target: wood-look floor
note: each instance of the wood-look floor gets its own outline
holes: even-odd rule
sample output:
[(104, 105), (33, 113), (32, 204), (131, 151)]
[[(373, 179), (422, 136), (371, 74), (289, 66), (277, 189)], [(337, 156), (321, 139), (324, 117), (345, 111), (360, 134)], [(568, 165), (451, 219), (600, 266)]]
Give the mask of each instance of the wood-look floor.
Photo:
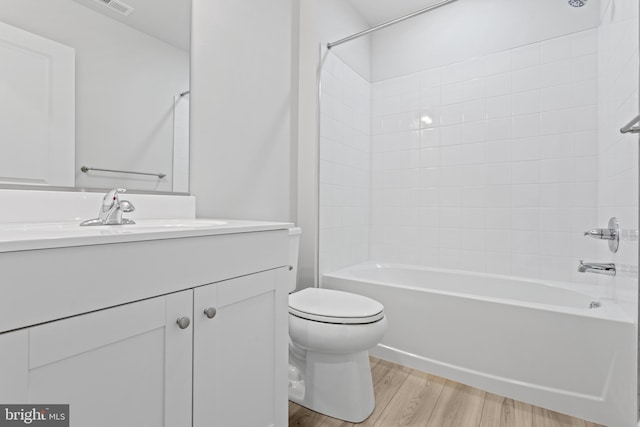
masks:
[(322, 415), (290, 402), (289, 407), (289, 426), (320, 427), (348, 427), (352, 426), (389, 427), (413, 426), (432, 427), (602, 427), (592, 423), (502, 397), (451, 381), (372, 357), (371, 364), (376, 402), (376, 407), (372, 415), (362, 423), (356, 424), (345, 422)]

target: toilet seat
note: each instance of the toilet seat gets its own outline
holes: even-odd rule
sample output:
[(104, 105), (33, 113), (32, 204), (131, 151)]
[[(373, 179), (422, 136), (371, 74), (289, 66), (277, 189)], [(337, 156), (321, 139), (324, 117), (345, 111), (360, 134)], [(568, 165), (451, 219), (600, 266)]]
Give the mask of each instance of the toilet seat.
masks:
[(353, 325), (374, 323), (384, 318), (383, 305), (376, 301), (367, 297), (346, 292), (319, 288), (308, 288), (294, 293), (289, 296), (289, 313), (294, 316), (313, 321), (335, 324), (349, 324)]

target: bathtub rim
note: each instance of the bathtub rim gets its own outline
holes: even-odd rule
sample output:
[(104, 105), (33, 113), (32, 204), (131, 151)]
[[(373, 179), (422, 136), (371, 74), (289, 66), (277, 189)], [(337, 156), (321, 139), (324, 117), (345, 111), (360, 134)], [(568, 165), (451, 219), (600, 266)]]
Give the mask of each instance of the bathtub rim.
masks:
[[(636, 320), (629, 315), (617, 304), (609, 298), (596, 296), (591, 293), (575, 290), (575, 283), (570, 284), (566, 282), (521, 277), (489, 273), (405, 264), (369, 261), (342, 268), (335, 271), (322, 274), (320, 287), (323, 287), (325, 277), (341, 280), (351, 280), (371, 283), (377, 285), (396, 287), (413, 291), (426, 292), (468, 299), (509, 305), (524, 308), (564, 313), (579, 316), (629, 324), (635, 324)], [(359, 271), (382, 268), (391, 268), (417, 270), (457, 275), (516, 281), (568, 291), (586, 296), (595, 302), (599, 302), (601, 306), (595, 309), (570, 307), (566, 306), (514, 300), (505, 298), (489, 297), (459, 292), (440, 290), (405, 284), (395, 283), (383, 280), (364, 279), (354, 274)]]

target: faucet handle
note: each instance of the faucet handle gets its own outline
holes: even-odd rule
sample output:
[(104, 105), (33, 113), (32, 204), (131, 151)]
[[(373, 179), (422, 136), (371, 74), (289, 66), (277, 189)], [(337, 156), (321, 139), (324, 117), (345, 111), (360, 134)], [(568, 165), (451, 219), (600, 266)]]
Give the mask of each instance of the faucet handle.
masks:
[(119, 194), (121, 194), (127, 192), (127, 189), (125, 188), (117, 188), (110, 190), (108, 194), (114, 193), (113, 194), (113, 196), (117, 198)]
[(614, 240), (616, 237), (616, 231), (609, 229), (598, 228), (590, 230), (584, 232), (584, 236), (588, 236), (597, 239), (610, 240)]
[(615, 217), (611, 217), (608, 223), (608, 228), (597, 228), (590, 230), (584, 232), (584, 236), (588, 236), (592, 238), (604, 240), (608, 240), (608, 246), (612, 253), (616, 253), (619, 247), (620, 233), (619, 225), (617, 220)]
[(120, 210), (123, 212), (127, 213), (135, 211), (135, 208), (133, 204), (127, 200), (121, 200), (120, 203)]
[(112, 206), (115, 202), (119, 201), (119, 199), (118, 195), (127, 191), (125, 188), (115, 188), (108, 191), (103, 198), (103, 206)]

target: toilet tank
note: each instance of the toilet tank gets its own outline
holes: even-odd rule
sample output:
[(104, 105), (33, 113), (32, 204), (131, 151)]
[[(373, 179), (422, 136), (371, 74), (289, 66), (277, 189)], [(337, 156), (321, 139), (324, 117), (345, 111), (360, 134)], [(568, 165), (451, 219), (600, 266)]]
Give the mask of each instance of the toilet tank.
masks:
[(288, 281), (287, 288), (289, 293), (293, 292), (296, 287), (296, 283), (298, 260), (299, 245), (301, 233), (301, 227), (289, 228), (289, 265), (293, 268), (289, 270)]

